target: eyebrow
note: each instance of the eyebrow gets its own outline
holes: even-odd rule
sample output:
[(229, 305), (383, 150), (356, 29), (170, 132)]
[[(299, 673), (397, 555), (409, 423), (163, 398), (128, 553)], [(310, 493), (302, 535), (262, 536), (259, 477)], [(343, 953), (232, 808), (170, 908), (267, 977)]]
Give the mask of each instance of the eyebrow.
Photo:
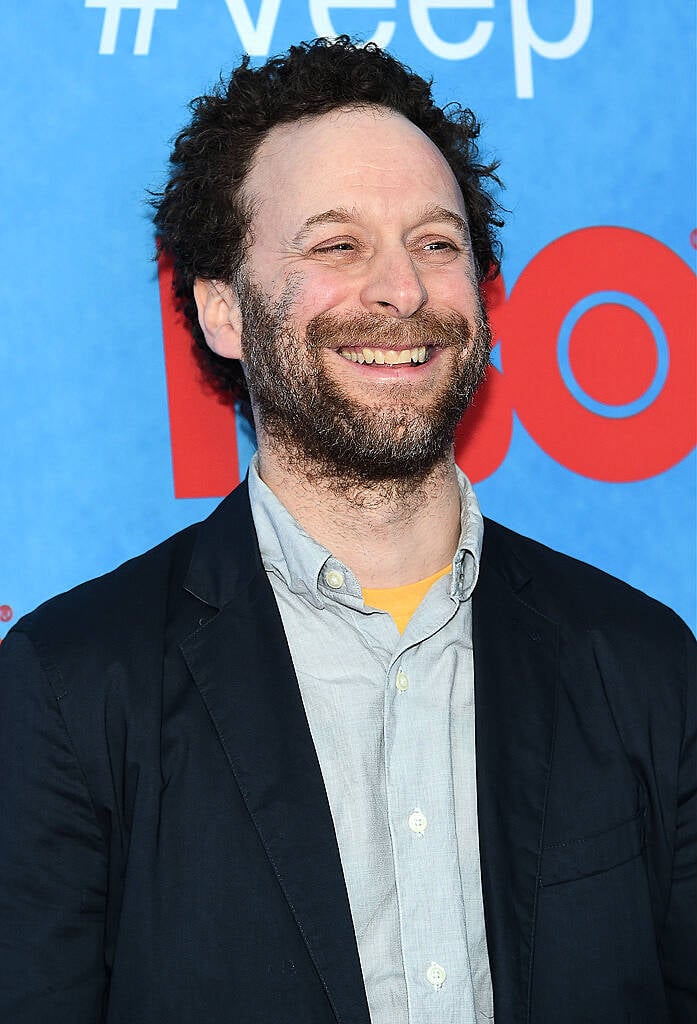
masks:
[[(343, 207), (337, 207), (311, 216), (306, 219), (299, 231), (292, 239), (292, 243), (296, 245), (301, 244), (313, 226), (332, 223), (345, 224), (354, 222), (360, 219), (356, 207), (351, 210)], [(465, 238), (469, 240), (469, 227), (467, 222), (461, 215), (436, 204), (429, 204), (421, 210), (414, 227), (419, 227), (427, 223), (436, 222), (447, 223), (457, 228)]]
[(356, 210), (351, 211), (342, 207), (328, 210), (311, 216), (305, 220), (300, 230), (292, 239), (293, 244), (300, 244), (305, 238), (313, 226), (331, 223), (350, 223), (358, 219)]
[(466, 239), (470, 237), (468, 222), (460, 215), (454, 212), (436, 204), (430, 204), (423, 209), (417, 226), (432, 222), (444, 222), (450, 224), (458, 229)]

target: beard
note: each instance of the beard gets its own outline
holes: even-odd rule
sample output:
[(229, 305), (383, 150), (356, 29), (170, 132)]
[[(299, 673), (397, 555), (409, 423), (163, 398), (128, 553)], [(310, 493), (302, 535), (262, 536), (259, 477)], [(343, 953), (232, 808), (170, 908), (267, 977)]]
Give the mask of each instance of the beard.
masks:
[[(287, 453), (288, 460), (299, 460), (298, 468), (309, 481), (320, 481), (354, 494), (377, 488), (382, 494), (421, 482), (452, 450), (455, 428), (486, 373), (492, 337), (485, 311), (480, 305), (474, 327), (460, 314), (420, 311), (406, 320), (362, 314), (340, 318), (326, 311), (309, 322), (302, 337), (292, 325), (288, 312), (293, 300), (292, 288), (274, 305), (254, 283), (242, 278), (237, 287), (243, 325), (242, 344), (246, 377), (257, 424), (266, 436)], [(379, 397), (371, 387), (364, 402), (350, 397), (326, 369), (322, 350), (356, 346), (414, 348), (424, 346), (453, 351), (449, 370), (437, 383), (402, 380), (380, 385)]]

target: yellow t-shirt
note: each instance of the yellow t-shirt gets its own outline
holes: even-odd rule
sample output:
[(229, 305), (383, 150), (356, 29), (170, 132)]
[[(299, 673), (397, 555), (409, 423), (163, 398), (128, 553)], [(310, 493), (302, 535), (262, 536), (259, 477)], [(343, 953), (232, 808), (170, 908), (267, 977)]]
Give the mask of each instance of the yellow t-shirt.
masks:
[(452, 566), (450, 564), (427, 578), (401, 587), (372, 589), (362, 589), (363, 600), (367, 606), (388, 612), (395, 622), (400, 633), (403, 633), (410, 619), (432, 585), (439, 579), (451, 571)]

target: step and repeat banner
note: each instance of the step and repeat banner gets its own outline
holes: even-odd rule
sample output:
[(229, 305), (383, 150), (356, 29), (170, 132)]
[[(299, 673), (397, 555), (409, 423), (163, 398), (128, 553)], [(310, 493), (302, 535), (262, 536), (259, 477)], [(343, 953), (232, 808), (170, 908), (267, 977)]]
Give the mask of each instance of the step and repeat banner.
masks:
[(245, 472), (255, 444), (246, 423), (202, 388), (182, 323), (171, 303), (169, 267), (156, 265), (146, 190), (161, 187), (171, 139), (187, 118), (186, 105), (249, 52), (257, 62), (304, 38), (345, 33), (376, 41), (433, 82), (439, 103), (456, 100), (474, 109), (483, 122), (483, 152), (500, 158), (506, 213), (504, 272), (487, 293), (496, 339), (486, 390), (458, 429), (457, 459), (474, 481), (485, 513), (524, 533), (601, 567), (668, 603), (695, 627), (695, 260), (697, 244), (693, 11), (679, 0), (323, 0), (36, 0), (7, 6), (1, 17), (2, 134), (0, 246), (3, 329), (0, 369), (2, 500), (0, 504), (0, 639), (19, 616), (47, 598), (140, 552), (208, 512)]

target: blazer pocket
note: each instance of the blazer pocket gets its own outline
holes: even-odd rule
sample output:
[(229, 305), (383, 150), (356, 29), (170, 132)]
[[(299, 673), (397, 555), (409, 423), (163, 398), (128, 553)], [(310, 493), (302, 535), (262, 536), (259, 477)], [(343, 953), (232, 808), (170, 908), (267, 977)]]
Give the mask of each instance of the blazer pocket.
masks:
[(645, 844), (645, 811), (602, 832), (544, 846), (541, 861), (540, 886), (549, 886), (603, 872), (620, 865), (639, 856)]

